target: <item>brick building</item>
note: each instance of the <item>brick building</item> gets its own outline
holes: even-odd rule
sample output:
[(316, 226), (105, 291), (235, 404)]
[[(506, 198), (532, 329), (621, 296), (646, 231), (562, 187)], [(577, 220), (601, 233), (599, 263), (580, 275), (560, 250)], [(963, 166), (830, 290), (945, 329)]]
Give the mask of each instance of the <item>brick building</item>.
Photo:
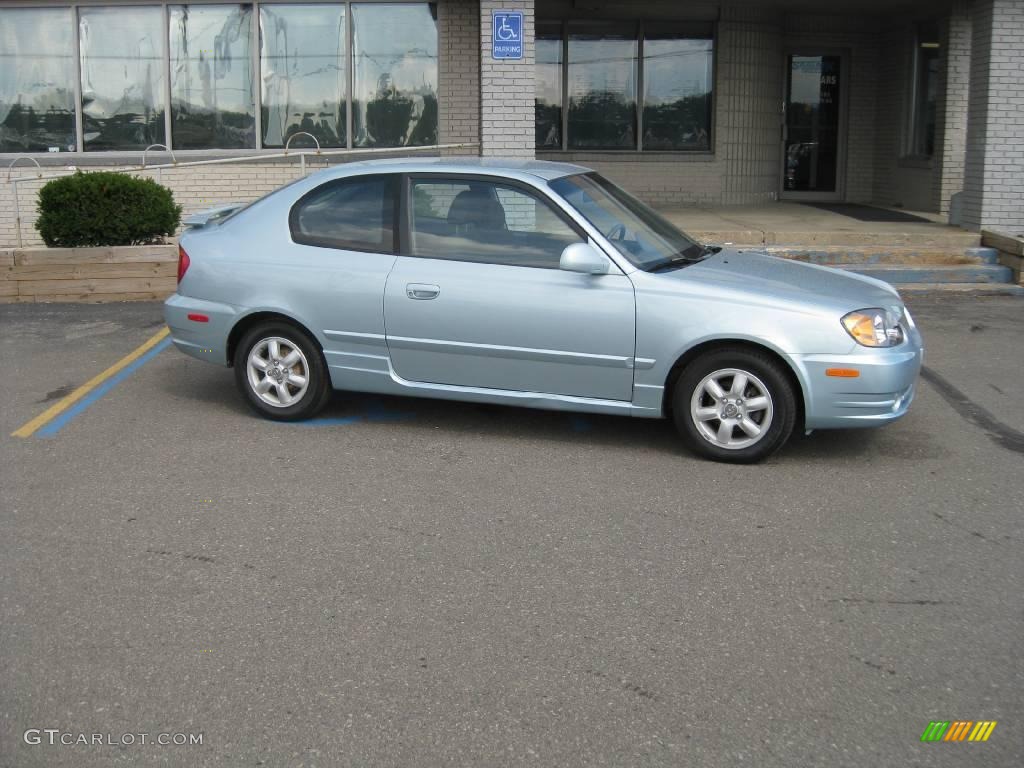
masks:
[[(0, 160), (14, 178), (65, 168), (120, 168), (153, 162), (186, 161), (238, 158), (239, 162), (155, 170), (188, 210), (258, 196), (300, 174), (297, 162), (276, 158), (286, 145), (312, 147), (311, 134), (326, 152), (462, 145), (435, 151), (567, 160), (594, 167), (654, 204), (766, 204), (779, 199), (867, 202), (946, 214), (953, 200), (965, 227), (1024, 228), (1024, 0), (644, 0), (441, 0), (437, 3), (276, 1), (173, 3), (148, 0), (0, 0)], [(13, 186), (0, 183), (0, 247), (13, 245), (15, 231)], [(18, 183), (23, 236), (30, 243), (36, 183)], [(519, 46), (519, 58), (495, 58), (494, 32)], [(355, 154), (311, 159), (310, 164), (342, 161)], [(522, 13), (521, 29), (503, 13)]]

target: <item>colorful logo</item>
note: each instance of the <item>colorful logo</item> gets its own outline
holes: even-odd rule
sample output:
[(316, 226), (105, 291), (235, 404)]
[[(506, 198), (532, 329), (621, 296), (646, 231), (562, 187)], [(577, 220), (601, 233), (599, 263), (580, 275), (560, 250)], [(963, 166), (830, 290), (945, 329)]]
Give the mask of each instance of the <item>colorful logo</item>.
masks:
[(921, 742), (961, 742), (965, 741), (976, 742), (988, 741), (998, 721), (931, 721), (921, 735)]

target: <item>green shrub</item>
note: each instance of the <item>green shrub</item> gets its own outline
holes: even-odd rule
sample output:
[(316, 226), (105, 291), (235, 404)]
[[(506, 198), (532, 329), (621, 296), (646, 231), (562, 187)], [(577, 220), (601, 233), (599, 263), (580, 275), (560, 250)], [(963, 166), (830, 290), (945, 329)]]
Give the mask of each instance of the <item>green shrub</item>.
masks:
[(175, 204), (171, 191), (148, 178), (138, 178), (127, 174), (108, 172), (80, 172), (50, 181), (40, 189), (36, 227), (47, 246), (59, 247), (136, 245), (160, 242), (178, 228), (182, 208)]

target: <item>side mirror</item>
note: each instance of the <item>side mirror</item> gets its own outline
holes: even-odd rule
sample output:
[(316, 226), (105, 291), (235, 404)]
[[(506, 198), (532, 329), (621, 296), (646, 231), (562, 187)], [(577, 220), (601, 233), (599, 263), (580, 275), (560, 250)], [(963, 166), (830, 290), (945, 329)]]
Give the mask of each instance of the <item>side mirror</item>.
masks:
[(561, 270), (593, 275), (600, 275), (609, 273), (609, 260), (588, 243), (573, 243), (566, 247), (561, 254), (559, 266)]

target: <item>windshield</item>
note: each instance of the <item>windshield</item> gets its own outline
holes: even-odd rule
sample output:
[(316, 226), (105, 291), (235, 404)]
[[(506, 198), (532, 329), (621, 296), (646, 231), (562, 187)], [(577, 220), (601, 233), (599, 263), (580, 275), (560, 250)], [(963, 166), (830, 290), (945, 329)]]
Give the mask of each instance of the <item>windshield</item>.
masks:
[(549, 182), (551, 188), (570, 203), (595, 227), (602, 233), (619, 252), (638, 268), (648, 271), (682, 267), (701, 259), (709, 253), (706, 249), (649, 207), (597, 173), (586, 173), (559, 178)]

